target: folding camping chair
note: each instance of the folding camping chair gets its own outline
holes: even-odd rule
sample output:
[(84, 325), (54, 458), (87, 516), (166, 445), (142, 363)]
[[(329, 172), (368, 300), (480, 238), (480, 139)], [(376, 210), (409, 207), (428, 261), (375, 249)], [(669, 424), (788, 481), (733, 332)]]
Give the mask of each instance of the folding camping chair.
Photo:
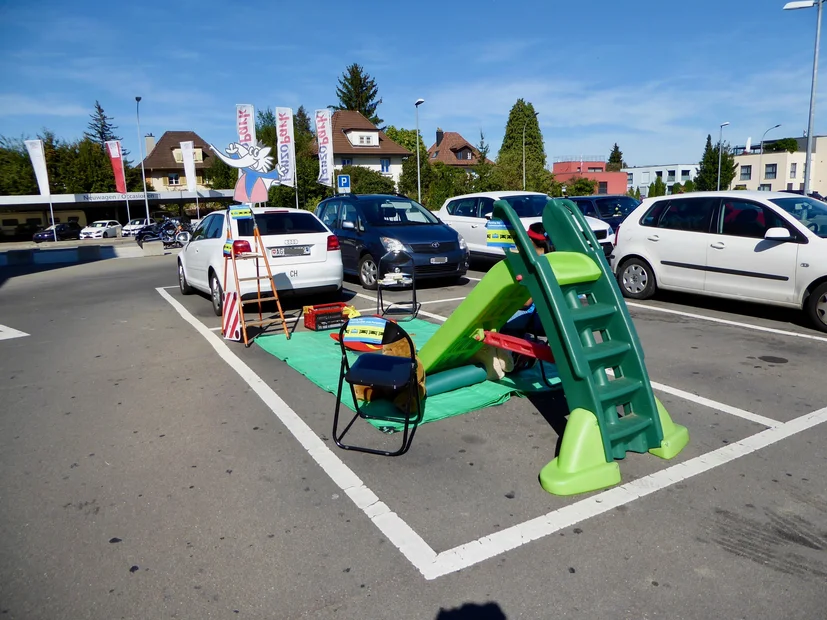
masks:
[[(422, 406), (417, 379), (417, 364), (415, 347), (409, 335), (396, 323), (377, 315), (351, 318), (340, 328), (339, 339), (342, 356), (332, 432), (336, 445), (343, 449), (387, 456), (403, 455), (409, 449), (418, 425), (422, 417)], [(401, 449), (390, 451), (346, 444), (342, 441), (358, 417), (404, 424)], [(371, 408), (359, 404), (355, 389), (356, 385), (364, 386), (380, 392), (383, 400), (390, 400), (407, 391), (408, 399), (405, 409), (382, 414), (364, 411)], [(341, 433), (338, 432), (340, 408), (343, 386), (346, 381), (349, 385), (356, 413)], [(381, 347), (404, 338), (410, 348), (410, 356), (394, 356), (382, 354)], [(351, 365), (348, 358), (348, 347), (356, 343), (374, 349), (378, 352), (362, 352)]]

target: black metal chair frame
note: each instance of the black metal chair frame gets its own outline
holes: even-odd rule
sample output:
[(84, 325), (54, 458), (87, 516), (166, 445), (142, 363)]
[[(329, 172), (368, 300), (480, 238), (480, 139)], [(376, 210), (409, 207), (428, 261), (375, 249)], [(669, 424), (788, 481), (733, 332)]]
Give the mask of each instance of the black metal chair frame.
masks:
[[(392, 302), (385, 307), (382, 290), (403, 290), (408, 285), (398, 284), (382, 284), (381, 281), (385, 276), (382, 269), (383, 263), (391, 253), (388, 253), (381, 257), (377, 266), (377, 314), (384, 316), (393, 315), (398, 321), (411, 320), (417, 316), (422, 304), (417, 302), (416, 289), (416, 285), (415, 264), (413, 258), (405, 252), (400, 252), (409, 258), (407, 262), (403, 264), (410, 266), (411, 292), (412, 297), (411, 301)], [(403, 318), (398, 318), (400, 314)]]
[[(402, 336), (410, 347), (411, 357), (389, 356), (382, 353), (361, 353), (355, 362), (351, 365), (347, 356), (348, 351), (345, 345), (344, 334), (351, 320), (349, 320), (340, 328), (339, 339), (342, 356), (335, 408), (332, 435), (337, 446), (344, 449), (386, 456), (400, 456), (408, 451), (423, 413), (417, 378), (417, 368), (416, 351), (412, 340), (405, 330), (397, 326)], [(400, 417), (404, 416), (404, 424), (401, 448), (395, 451), (382, 450), (342, 443), (357, 418), (384, 419), (377, 416), (366, 415), (359, 405), (354, 386), (363, 385), (373, 388), (386, 388), (399, 389), (398, 385), (378, 381), (366, 382), (359, 377), (360, 363), (365, 364), (363, 360), (378, 361), (379, 357), (388, 365), (397, 364), (402, 360), (410, 364), (406, 383), (402, 387), (408, 390), (407, 412), (400, 410)], [(341, 433), (338, 432), (342, 391), (345, 381), (349, 385), (356, 413)], [(412, 408), (413, 403), (416, 407)]]

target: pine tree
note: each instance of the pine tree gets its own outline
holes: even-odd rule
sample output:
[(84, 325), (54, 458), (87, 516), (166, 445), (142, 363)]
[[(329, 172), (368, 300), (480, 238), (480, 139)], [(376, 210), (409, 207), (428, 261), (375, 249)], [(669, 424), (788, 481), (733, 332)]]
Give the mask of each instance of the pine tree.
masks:
[(484, 134), (481, 129), (480, 134), (480, 141), (476, 147), (479, 154), (477, 162), (473, 167), (473, 171), (475, 176), (473, 180), (473, 188), (475, 192), (494, 191), (497, 189), (494, 178), (494, 166), (488, 159), (488, 155), (490, 151), (490, 147), (485, 140)]
[(623, 155), (617, 143), (615, 143), (608, 159), (606, 170), (609, 171), (619, 171), (627, 165), (623, 159)]
[(648, 197), (666, 196), (667, 187), (662, 178), (658, 176), (652, 184), (650, 184), (647, 196)]
[(711, 135), (708, 135), (706, 144), (698, 173), (694, 180), (694, 190), (699, 191), (716, 191), (718, 184), (718, 150), (721, 146), (720, 185), (721, 189), (728, 189), (736, 173), (736, 163), (728, 145), (717, 145), (713, 147), (711, 140)]
[(382, 98), (376, 100), (378, 93), (378, 88), (374, 79), (364, 71), (363, 67), (356, 63), (352, 63), (339, 78), (336, 93), (339, 100), (339, 105), (331, 107), (336, 110), (347, 110), (358, 111), (375, 125), (379, 126), (384, 122), (376, 114), (377, 106), (382, 103)]
[(502, 144), (498, 154), (498, 160), (503, 156), (510, 153), (518, 153), (522, 159), (523, 145), (523, 135), (525, 130), (526, 169), (529, 169), (529, 161), (538, 162), (543, 169), (546, 165), (546, 155), (544, 149), (543, 138), (533, 104), (525, 102), (521, 97), (512, 107), (508, 119)]
[(684, 193), (688, 193), (696, 191), (695, 183), (690, 179), (684, 183), (683, 188)]
[(96, 99), (95, 106), (95, 110), (90, 116), (91, 120), (87, 126), (88, 130), (84, 133), (84, 137), (99, 145), (103, 149), (105, 141), (116, 140), (122, 140), (114, 132), (117, 128), (117, 126), (112, 125), (110, 121), (114, 120), (113, 117), (107, 117), (100, 103)]
[(278, 138), (278, 133), (276, 117), (275, 113), (272, 108), (268, 107), (266, 109), (257, 111), (256, 118), (256, 139), (263, 144), (272, 148), (271, 155), (274, 155), (277, 148)]
[(635, 197), (637, 200), (641, 200), (641, 196), (640, 189), (638, 186), (636, 189), (635, 187)]

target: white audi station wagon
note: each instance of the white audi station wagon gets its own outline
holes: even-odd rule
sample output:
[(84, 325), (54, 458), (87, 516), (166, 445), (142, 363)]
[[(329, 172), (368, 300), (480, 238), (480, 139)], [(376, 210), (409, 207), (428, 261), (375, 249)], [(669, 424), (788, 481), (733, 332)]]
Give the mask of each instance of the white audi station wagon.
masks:
[(634, 300), (650, 298), (658, 288), (766, 304), (803, 309), (817, 329), (827, 332), (827, 204), (816, 199), (789, 193), (733, 191), (682, 194), (646, 199), (619, 227), (612, 263), (623, 295)]

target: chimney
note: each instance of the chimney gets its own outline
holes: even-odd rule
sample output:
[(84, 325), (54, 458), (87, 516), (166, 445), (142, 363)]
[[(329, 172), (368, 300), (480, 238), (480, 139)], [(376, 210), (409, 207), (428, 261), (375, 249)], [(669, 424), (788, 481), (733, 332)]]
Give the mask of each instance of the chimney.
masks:
[(150, 133), (145, 136), (145, 151), (147, 158), (154, 148), (156, 143), (155, 138), (153, 134)]
[(436, 147), (438, 148), (440, 145), (443, 139), (444, 135), (443, 131), (441, 128), (437, 128), (436, 135)]

